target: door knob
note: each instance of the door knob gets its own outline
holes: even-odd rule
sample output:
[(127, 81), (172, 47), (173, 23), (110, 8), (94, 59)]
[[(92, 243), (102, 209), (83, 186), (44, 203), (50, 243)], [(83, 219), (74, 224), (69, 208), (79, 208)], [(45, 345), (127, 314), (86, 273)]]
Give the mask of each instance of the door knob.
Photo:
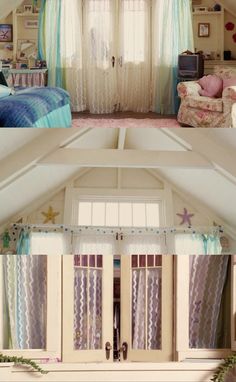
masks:
[(128, 352), (128, 344), (129, 343), (125, 342), (122, 344), (122, 348), (121, 346), (120, 352), (124, 353), (123, 354), (123, 359), (126, 360), (127, 360)]
[(106, 359), (109, 360), (110, 358), (110, 353), (112, 349), (112, 347), (110, 343), (111, 342), (106, 342), (105, 347), (106, 355)]

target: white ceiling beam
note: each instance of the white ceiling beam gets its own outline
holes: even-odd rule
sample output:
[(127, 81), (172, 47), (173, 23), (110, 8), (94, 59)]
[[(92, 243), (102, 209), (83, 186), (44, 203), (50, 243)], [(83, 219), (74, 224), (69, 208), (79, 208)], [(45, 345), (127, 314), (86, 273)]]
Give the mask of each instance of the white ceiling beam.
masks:
[(64, 165), (85, 167), (98, 168), (98, 167), (105, 168), (164, 168), (162, 167), (181, 168), (214, 169), (213, 165), (208, 161), (200, 156), (200, 155), (190, 151), (185, 152), (140, 150), (123, 150), (121, 151), (114, 149), (85, 150), (77, 149), (58, 149), (47, 157), (40, 160), (37, 165)]
[(118, 142), (118, 149), (120, 150), (124, 150), (125, 146), (125, 142), (126, 138), (127, 128), (121, 128), (119, 129)]
[(80, 128), (70, 129), (56, 129), (54, 130), (46, 129), (45, 133), (36, 138), (29, 142), (27, 144), (5, 158), (0, 162), (0, 189), (6, 186), (13, 181), (22, 174), (30, 170), (36, 163), (40, 158), (42, 158), (58, 148), (62, 145), (73, 139), (77, 138), (77, 139), (92, 129)]
[[(216, 164), (216, 170), (220, 171), (219, 167), (222, 169), (225, 176), (228, 172), (228, 179), (235, 183), (235, 180), (233, 181), (232, 177), (236, 179), (236, 151), (230, 148), (226, 149), (224, 145), (221, 145), (217, 142), (211, 136), (209, 137), (201, 132), (196, 129), (167, 129), (172, 131), (165, 132), (172, 137), (177, 137), (184, 140), (184, 141), (192, 146), (192, 150), (196, 153), (200, 154), (204, 158), (212, 163)], [(232, 134), (232, 139), (236, 138), (236, 134)]]

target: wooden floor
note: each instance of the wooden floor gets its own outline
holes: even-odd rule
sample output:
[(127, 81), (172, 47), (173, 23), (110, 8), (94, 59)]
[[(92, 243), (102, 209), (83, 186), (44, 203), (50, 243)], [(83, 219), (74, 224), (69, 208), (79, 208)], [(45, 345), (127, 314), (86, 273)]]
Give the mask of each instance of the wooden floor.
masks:
[(146, 118), (153, 119), (176, 119), (176, 116), (172, 115), (162, 115), (155, 113), (151, 112), (147, 113), (143, 113), (125, 112), (118, 112), (110, 114), (92, 114), (88, 112), (73, 112), (72, 115), (73, 115), (73, 119), (89, 118), (100, 119), (122, 119), (126, 118), (143, 119), (148, 119)]

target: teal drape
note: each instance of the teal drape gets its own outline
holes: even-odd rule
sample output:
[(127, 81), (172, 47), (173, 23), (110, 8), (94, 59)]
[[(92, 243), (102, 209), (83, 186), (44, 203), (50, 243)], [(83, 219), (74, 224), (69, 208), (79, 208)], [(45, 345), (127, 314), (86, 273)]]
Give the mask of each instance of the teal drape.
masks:
[(38, 49), (39, 55), (39, 59), (47, 61), (48, 75), (48, 85), (51, 86), (63, 87), (63, 71), (62, 66), (61, 43), (61, 25), (62, 19), (61, 15), (62, 9), (62, 0), (42, 0), (39, 18), (39, 34), (38, 38), (39, 44)]
[(208, 235), (204, 234), (206, 235), (202, 235), (202, 237), (204, 248), (204, 254), (218, 254), (222, 253), (222, 247), (220, 241), (220, 237), (215, 235)]
[(177, 87), (177, 75), (178, 55), (187, 50), (194, 51), (193, 27), (192, 22), (192, 9), (190, 0), (154, 0), (154, 25), (157, 25), (153, 39), (153, 53), (154, 67), (153, 71), (154, 79), (153, 111), (163, 114), (176, 114), (178, 106)]
[(19, 255), (29, 255), (30, 253), (30, 233), (23, 230), (20, 231), (22, 232), (20, 232), (16, 247), (16, 254)]

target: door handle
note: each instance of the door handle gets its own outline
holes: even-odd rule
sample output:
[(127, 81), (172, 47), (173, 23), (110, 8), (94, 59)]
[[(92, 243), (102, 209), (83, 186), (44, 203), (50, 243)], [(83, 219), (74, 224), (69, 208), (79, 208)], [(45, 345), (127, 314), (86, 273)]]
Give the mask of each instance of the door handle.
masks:
[(125, 342), (122, 344), (122, 348), (121, 346), (120, 352), (124, 353), (123, 354), (123, 359), (126, 360), (127, 360), (128, 352), (128, 344), (129, 343)]
[(106, 342), (105, 347), (106, 355), (106, 359), (109, 360), (110, 358), (110, 353), (112, 349), (112, 347), (110, 343), (111, 342)]

